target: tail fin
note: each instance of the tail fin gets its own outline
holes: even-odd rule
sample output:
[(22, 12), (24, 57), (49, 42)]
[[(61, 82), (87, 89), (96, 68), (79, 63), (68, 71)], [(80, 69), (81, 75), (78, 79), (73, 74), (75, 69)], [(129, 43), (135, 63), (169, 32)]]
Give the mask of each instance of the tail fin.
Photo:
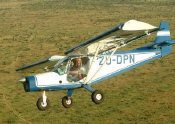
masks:
[(159, 31), (157, 32), (157, 36), (155, 40), (155, 44), (159, 44), (166, 41), (170, 41), (171, 40), (170, 33), (169, 24), (166, 22), (161, 22), (159, 27)]

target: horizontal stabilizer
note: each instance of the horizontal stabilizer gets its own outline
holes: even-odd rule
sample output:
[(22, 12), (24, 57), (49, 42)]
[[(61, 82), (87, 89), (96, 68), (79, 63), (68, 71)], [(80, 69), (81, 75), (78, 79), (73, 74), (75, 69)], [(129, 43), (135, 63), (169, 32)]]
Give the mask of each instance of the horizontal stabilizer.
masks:
[(154, 43), (154, 45), (162, 46), (165, 45), (170, 45), (175, 44), (175, 40), (170, 40), (172, 41), (165, 41), (158, 43)]

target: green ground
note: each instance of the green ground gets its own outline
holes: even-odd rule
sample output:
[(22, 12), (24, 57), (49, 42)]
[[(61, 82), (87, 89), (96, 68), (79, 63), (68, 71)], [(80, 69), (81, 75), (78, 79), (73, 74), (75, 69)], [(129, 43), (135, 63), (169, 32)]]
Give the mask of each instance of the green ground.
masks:
[[(39, 111), (36, 106), (36, 102), (41, 93), (37, 92), (25, 93), (22, 85), (17, 80), (24, 74), (29, 76), (41, 71), (36, 68), (23, 73), (19, 72), (14, 72), (16, 68), (22, 65), (46, 58), (56, 54), (63, 55), (64, 51), (106, 30), (130, 19), (134, 19), (146, 22), (158, 26), (160, 21), (168, 21), (170, 24), (172, 38), (175, 38), (175, 0), (95, 0), (21, 0), (0, 0), (0, 123), (32, 123), (36, 124), (41, 123), (61, 123), (65, 124), (80, 123), (114, 124), (123, 123), (150, 123), (171, 124), (175, 123), (175, 52), (161, 59), (154, 61), (113, 78), (103, 81), (92, 88), (102, 90), (105, 95), (105, 100), (101, 105), (96, 105), (91, 102), (90, 93), (83, 89), (77, 90), (73, 93), (74, 103), (71, 109), (65, 109), (61, 104), (61, 98), (66, 95), (66, 91), (46, 92), (51, 102), (51, 108), (47, 111)], [(129, 49), (153, 42), (156, 35), (146, 38), (127, 48)]]

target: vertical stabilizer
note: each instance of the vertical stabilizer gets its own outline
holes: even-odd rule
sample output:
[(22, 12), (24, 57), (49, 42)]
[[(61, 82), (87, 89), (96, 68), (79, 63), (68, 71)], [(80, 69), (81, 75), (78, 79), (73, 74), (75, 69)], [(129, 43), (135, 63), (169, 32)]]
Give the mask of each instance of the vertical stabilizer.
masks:
[(161, 22), (160, 25), (158, 33), (157, 31), (157, 36), (155, 40), (156, 45), (157, 44), (165, 41), (170, 41), (171, 39), (170, 35), (169, 24), (166, 22)]

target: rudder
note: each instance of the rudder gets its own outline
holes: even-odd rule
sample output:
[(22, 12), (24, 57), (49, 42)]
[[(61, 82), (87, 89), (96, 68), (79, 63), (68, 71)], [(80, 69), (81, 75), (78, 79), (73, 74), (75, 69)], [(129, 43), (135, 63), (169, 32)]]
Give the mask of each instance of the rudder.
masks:
[(166, 41), (170, 41), (171, 40), (170, 33), (169, 24), (166, 22), (161, 22), (159, 27), (159, 31), (157, 33), (157, 38), (156, 36), (155, 42), (156, 44)]

